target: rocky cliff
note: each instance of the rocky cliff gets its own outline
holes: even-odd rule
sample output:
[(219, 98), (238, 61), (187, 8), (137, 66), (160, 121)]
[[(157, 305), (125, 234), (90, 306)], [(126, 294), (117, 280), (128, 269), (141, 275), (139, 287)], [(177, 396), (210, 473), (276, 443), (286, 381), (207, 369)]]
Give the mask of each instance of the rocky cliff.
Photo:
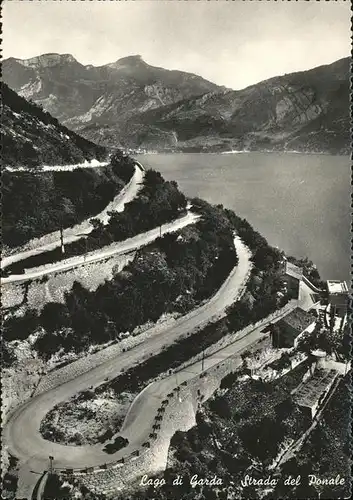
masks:
[(347, 58), (326, 66), (322, 66), (309, 71), (290, 74), (268, 80), (239, 91), (230, 91), (214, 92), (140, 115), (139, 129), (137, 123), (129, 124), (131, 128), (138, 129), (140, 134), (163, 132), (160, 136), (163, 143), (166, 132), (169, 139), (177, 148), (185, 150), (271, 150), (315, 152), (348, 153), (350, 145), (349, 88), (349, 59)]
[[(131, 56), (120, 59), (113, 63), (98, 67), (89, 65), (85, 66), (76, 61), (71, 55), (47, 54), (25, 60), (10, 58), (3, 62), (3, 71), (4, 81), (21, 95), (41, 105), (66, 125), (76, 131), (81, 131), (88, 138), (94, 137), (104, 143), (116, 145), (116, 139), (120, 137), (121, 128), (131, 118), (147, 111), (175, 103), (183, 99), (217, 90), (222, 88), (196, 75), (179, 71), (171, 71), (149, 65), (139, 56)], [(121, 143), (126, 144), (123, 136)]]

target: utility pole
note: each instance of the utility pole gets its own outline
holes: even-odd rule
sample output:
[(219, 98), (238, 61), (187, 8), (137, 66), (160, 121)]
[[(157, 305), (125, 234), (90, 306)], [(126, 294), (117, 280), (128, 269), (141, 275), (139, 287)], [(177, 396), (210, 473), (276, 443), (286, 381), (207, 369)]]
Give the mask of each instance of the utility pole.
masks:
[(160, 224), (160, 237), (162, 237), (162, 229)]
[(85, 237), (85, 248), (84, 261), (85, 263), (87, 256), (88, 250), (87, 237)]
[(53, 456), (49, 456), (50, 465), (49, 466), (49, 474), (53, 474), (53, 462), (54, 458)]
[(204, 370), (204, 366), (205, 352), (203, 348), (202, 355), (202, 371), (201, 369), (202, 373)]
[(63, 227), (61, 224), (60, 229), (60, 235), (61, 249), (61, 253), (64, 254), (65, 254), (64, 238), (63, 233)]

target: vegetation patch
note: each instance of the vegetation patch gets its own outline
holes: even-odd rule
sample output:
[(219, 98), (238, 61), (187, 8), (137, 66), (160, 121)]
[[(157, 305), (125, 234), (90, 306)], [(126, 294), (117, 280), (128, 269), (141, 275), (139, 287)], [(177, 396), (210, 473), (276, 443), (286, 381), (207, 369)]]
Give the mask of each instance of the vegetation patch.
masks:
[(43, 498), (47, 500), (66, 500), (70, 498), (75, 498), (75, 492), (73, 486), (65, 481), (62, 477), (55, 473), (49, 474), (46, 482), (43, 494)]
[[(107, 391), (97, 396), (92, 390), (86, 390), (75, 396), (68, 401), (57, 405), (51, 410), (41, 422), (40, 431), (44, 438), (55, 442), (70, 445), (79, 445), (103, 443), (112, 438), (119, 431), (128, 409), (136, 394), (124, 392), (118, 396), (111, 391)], [(108, 451), (119, 446), (119, 441), (108, 444)]]
[[(226, 317), (180, 340), (153, 357), (119, 375), (116, 379), (98, 388), (97, 393), (111, 387), (117, 395), (126, 390), (133, 392), (138, 392), (149, 382), (168, 370), (175, 368), (198, 354), (203, 350), (217, 342), (225, 336), (261, 319), (283, 306), (290, 297), (283, 294), (278, 295), (279, 291), (283, 290), (283, 280), (281, 280), (280, 261), (281, 257), (278, 253), (276, 258), (266, 260), (265, 264), (261, 265), (259, 259), (258, 264), (261, 268), (261, 281), (258, 280), (259, 269), (255, 269), (247, 285), (254, 295), (254, 300), (250, 306), (246, 300), (241, 299), (228, 309)], [(269, 247), (268, 253), (271, 254), (271, 247)]]
[[(39, 171), (30, 172), (22, 171), (16, 172), (4, 171), (2, 175), (2, 231), (3, 243), (9, 247), (19, 246), (32, 239), (63, 228), (72, 226), (101, 211), (114, 197), (130, 179), (134, 172), (134, 161), (118, 152), (112, 158), (109, 166), (97, 169), (91, 168), (79, 168), (71, 172), (61, 171)], [(21, 263), (17, 263), (13, 268), (9, 267), (12, 271), (17, 271)], [(42, 263), (39, 255), (34, 258), (33, 268), (37, 261)], [(27, 262), (22, 262), (22, 267), (27, 264)]]
[[(47, 303), (40, 314), (30, 310), (23, 316), (21, 336), (30, 333), (41, 325), (46, 332), (41, 334), (35, 346), (39, 354), (47, 358), (59, 350), (80, 352), (93, 344), (100, 344), (121, 338), (122, 332), (131, 332), (138, 326), (150, 321), (155, 322), (165, 313), (185, 313), (210, 296), (217, 290), (237, 262), (233, 241), (232, 226), (220, 208), (209, 206), (208, 211), (192, 230), (186, 229), (160, 238), (153, 244), (137, 253), (134, 260), (120, 273), (115, 274), (112, 279), (90, 292), (75, 282), (71, 291), (65, 294), (65, 303)], [(14, 331), (10, 323), (6, 328), (5, 338), (11, 335), (8, 330)]]
[[(233, 212), (225, 210), (220, 206), (212, 206), (201, 200), (193, 200), (194, 209), (202, 215), (201, 221), (191, 227), (185, 228), (177, 233), (166, 235), (147, 248), (138, 252), (134, 260), (124, 271), (113, 276), (112, 280), (98, 287), (96, 291), (89, 292), (76, 282), (65, 298), (65, 303), (48, 303), (40, 313), (28, 309), (21, 318), (8, 319), (4, 323), (4, 341), (27, 337), (41, 327), (43, 329), (34, 347), (43, 358), (47, 359), (60, 350), (81, 352), (91, 345), (104, 343), (121, 337), (122, 332), (132, 332), (137, 326), (150, 321), (155, 322), (162, 314), (174, 312), (185, 313), (217, 290), (237, 261), (233, 243), (233, 232), (234, 228), (251, 249), (255, 266), (247, 285), (247, 293), (227, 311), (227, 318), (181, 341), (158, 355), (159, 364), (148, 360), (144, 366), (144, 375), (140, 369), (132, 393), (146, 381), (167, 369), (178, 365), (231, 332), (237, 331), (269, 314), (285, 304), (290, 297), (284, 293), (281, 266), (282, 253), (272, 247), (243, 219), (238, 218)], [(125, 383), (131, 384), (131, 380), (124, 378), (117, 384), (123, 389)]]
[[(136, 197), (131, 202), (126, 204), (123, 212), (112, 211), (107, 213), (111, 216), (106, 226), (100, 220), (92, 218), (91, 222), (93, 229), (88, 237), (84, 237), (72, 243), (65, 245), (65, 254), (62, 254), (60, 248), (29, 257), (8, 267), (6, 272), (16, 273), (21, 272), (25, 268), (30, 268), (48, 264), (99, 249), (116, 241), (121, 241), (176, 219), (185, 213), (187, 201), (184, 195), (180, 192), (176, 183), (165, 181), (161, 175), (153, 170), (148, 170), (145, 175), (142, 188)], [(118, 161), (129, 162), (133, 160), (123, 157)], [(111, 161), (115, 166), (117, 153)]]
[(1, 87), (2, 95), (2, 117), (1, 124), (2, 146), (2, 159), (4, 165), (16, 168), (22, 166), (35, 168), (40, 165), (54, 165), (77, 164), (91, 159), (104, 160), (108, 154), (106, 148), (93, 143), (60, 124), (58, 120), (43, 110), (42, 106), (28, 101), (9, 88), (6, 84), (2, 83)]

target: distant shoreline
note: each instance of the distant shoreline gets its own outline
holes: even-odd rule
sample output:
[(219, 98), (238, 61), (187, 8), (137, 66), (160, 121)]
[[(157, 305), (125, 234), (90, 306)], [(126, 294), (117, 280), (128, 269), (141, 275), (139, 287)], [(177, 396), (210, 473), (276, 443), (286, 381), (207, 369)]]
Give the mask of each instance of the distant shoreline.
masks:
[(252, 151), (246, 150), (242, 151), (238, 151), (222, 151), (218, 152), (210, 151), (198, 151), (200, 152), (192, 151), (163, 151), (129, 152), (129, 155), (133, 156), (154, 155), (179, 155), (177, 154), (194, 155), (206, 154), (215, 155), (238, 154), (294, 154), (312, 156), (331, 156), (350, 157), (350, 152), (344, 153), (318, 152), (287, 151), (274, 151), (270, 150), (262, 151)]

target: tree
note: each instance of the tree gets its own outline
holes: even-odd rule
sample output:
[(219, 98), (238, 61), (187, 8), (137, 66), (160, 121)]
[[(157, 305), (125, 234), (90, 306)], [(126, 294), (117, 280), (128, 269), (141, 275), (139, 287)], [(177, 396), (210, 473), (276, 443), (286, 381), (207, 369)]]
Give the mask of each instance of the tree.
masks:
[(38, 317), (37, 312), (33, 309), (29, 309), (21, 316), (13, 316), (9, 318), (3, 322), (3, 338), (8, 341), (16, 340), (17, 339), (21, 340), (26, 339), (33, 333), (34, 333), (38, 326)]
[(147, 190), (153, 190), (164, 183), (165, 182), (161, 174), (153, 169), (150, 169), (145, 172), (144, 185)]
[(35, 348), (38, 352), (40, 356), (47, 360), (53, 355), (58, 352), (62, 345), (59, 337), (51, 333), (45, 333), (40, 335), (36, 341), (34, 345)]
[(229, 389), (237, 380), (239, 376), (239, 373), (237, 372), (232, 372), (223, 377), (222, 379), (220, 387), (222, 389)]
[(51, 333), (62, 328), (70, 325), (70, 320), (67, 308), (65, 305), (58, 303), (50, 302), (45, 305), (40, 315), (40, 322), (43, 327), (47, 332)]
[(67, 486), (63, 487), (63, 480), (56, 474), (49, 474), (47, 481), (45, 485), (44, 494), (44, 498), (49, 499), (53, 499), (57, 500), (62, 499), (67, 499), (70, 494), (70, 488)]
[(89, 221), (93, 228), (93, 230), (97, 231), (98, 232), (102, 232), (104, 229), (104, 225), (101, 220), (96, 218), (93, 218)]
[(265, 416), (262, 420), (253, 424), (245, 424), (239, 431), (239, 436), (246, 451), (251, 455), (259, 460), (264, 465), (273, 459), (277, 455), (280, 444), (284, 440), (285, 430), (282, 424), (268, 416)]
[(210, 409), (216, 413), (216, 414), (222, 418), (229, 419), (231, 416), (231, 412), (230, 407), (226, 398), (222, 397), (216, 397), (210, 401)]

